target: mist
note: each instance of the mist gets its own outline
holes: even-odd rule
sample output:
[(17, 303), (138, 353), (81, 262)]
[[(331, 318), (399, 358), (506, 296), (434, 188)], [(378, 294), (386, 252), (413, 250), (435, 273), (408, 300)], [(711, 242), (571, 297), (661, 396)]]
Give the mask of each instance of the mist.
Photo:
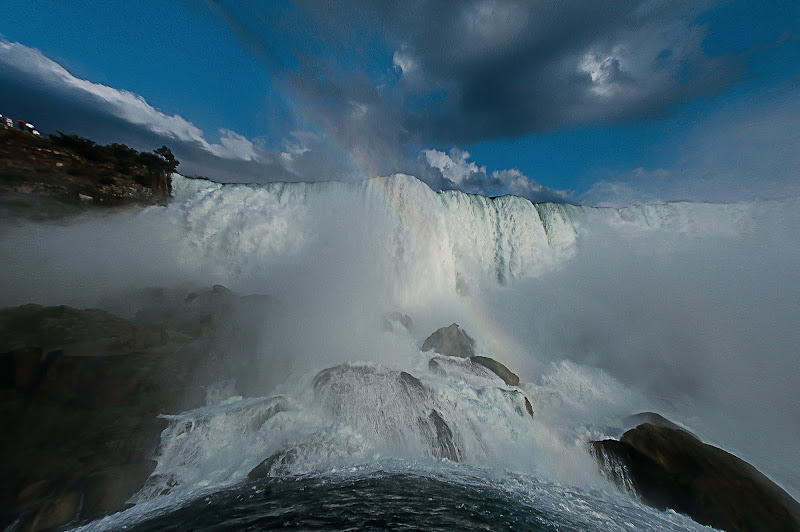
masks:
[[(0, 232), (0, 252), (5, 280), (0, 307), (32, 303), (104, 308), (133, 317), (140, 301), (130, 295), (152, 286), (195, 288), (221, 284), (241, 294), (268, 294), (279, 300), (281, 312), (248, 329), (255, 337), (240, 344), (254, 350), (262, 376), (253, 393), (266, 395), (299, 375), (347, 362), (364, 361), (399, 369), (408, 368), (426, 335), (455, 321), (476, 338), (480, 351), (505, 363), (519, 374), (540, 419), (567, 440), (614, 424), (619, 417), (652, 408), (688, 427), (704, 439), (746, 459), (796, 494), (800, 488), (796, 458), (800, 453), (800, 368), (796, 352), (800, 341), (800, 232), (796, 199), (724, 205), (682, 203), (615, 210), (533, 204), (517, 197), (492, 199), (455, 192), (436, 193), (414, 178), (399, 176), (353, 184), (331, 183), (224, 186), (176, 177), (176, 196), (171, 205), (55, 221), (4, 223)], [(381, 330), (381, 317), (392, 311), (407, 313), (413, 320), (412, 330), (401, 334)]]

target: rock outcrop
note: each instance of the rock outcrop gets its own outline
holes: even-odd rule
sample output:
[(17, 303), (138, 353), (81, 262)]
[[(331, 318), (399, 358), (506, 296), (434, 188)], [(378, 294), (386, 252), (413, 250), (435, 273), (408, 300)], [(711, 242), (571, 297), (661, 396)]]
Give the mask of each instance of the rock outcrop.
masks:
[[(503, 364), (492, 358), (474, 354), (475, 342), (458, 324), (454, 323), (449, 326), (438, 329), (425, 340), (422, 346), (422, 352), (433, 351), (442, 355), (466, 359), (474, 366), (484, 368), (501, 378), (507, 385), (518, 386), (520, 381), (518, 376)], [(439, 357), (433, 357), (429, 362), (428, 367), (431, 372), (443, 375), (447, 374), (447, 359)], [(528, 398), (523, 395), (525, 411), (532, 417), (534, 416), (533, 408)]]
[(655, 412), (642, 412), (625, 417), (622, 421), (624, 430), (631, 429), (643, 424), (648, 423), (657, 427), (662, 427), (683, 430), (693, 435), (692, 432)]
[[(475, 342), (458, 324), (454, 323), (449, 326), (438, 329), (425, 340), (422, 346), (422, 352), (433, 351), (443, 355), (468, 359), (474, 364), (485, 367), (497, 375), (507, 384), (513, 386), (519, 386), (519, 377), (503, 364), (489, 357), (475, 355)], [(432, 370), (436, 371), (435, 367), (431, 366)]]
[(430, 335), (424, 342), (422, 346), (422, 351), (434, 351), (442, 355), (466, 358), (471, 357), (475, 355), (475, 342), (458, 324), (454, 323), (449, 326), (441, 328)]
[(662, 510), (669, 508), (689, 516), (699, 523), (730, 531), (781, 530), (800, 530), (800, 505), (782, 489), (748, 463), (721, 449), (704, 443), (687, 431), (676, 428), (645, 423), (624, 433), (619, 440), (591, 441), (591, 452), (598, 460), (603, 471), (618, 484), (638, 494), (645, 503)]
[(0, 529), (16, 521), (17, 530), (39, 530), (77, 523), (123, 509), (129, 497), (141, 488), (156, 465), (153, 460), (166, 422), (157, 415), (175, 413), (204, 404), (208, 379), (225, 377), (210, 357), (217, 335), (232, 325), (227, 321), (237, 304), (247, 307), (266, 303), (263, 297), (241, 297), (218, 285), (212, 289), (183, 294), (167, 290), (148, 294), (137, 319), (129, 320), (103, 310), (27, 305), (0, 310), (0, 476)]
[(472, 363), (480, 365), (488, 369), (497, 375), (507, 384), (513, 386), (519, 386), (519, 377), (505, 366), (501, 363), (489, 357), (481, 356), (473, 356), (469, 358)]
[(355, 427), (359, 427), (381, 439), (388, 445), (401, 442), (418, 448), (433, 457), (459, 461), (463, 458), (456, 436), (440, 411), (441, 407), (431, 389), (410, 373), (367, 365), (342, 365), (322, 370), (313, 380), (315, 398), (323, 409), (336, 419)]
[(0, 128), (0, 214), (20, 215), (37, 219), (56, 217), (80, 212), (90, 207), (106, 207), (128, 205), (151, 205), (165, 202), (171, 195), (171, 176), (178, 164), (166, 146), (153, 153), (144, 153), (120, 144), (100, 146), (89, 140), (72, 135), (47, 137), (35, 136), (19, 130)]

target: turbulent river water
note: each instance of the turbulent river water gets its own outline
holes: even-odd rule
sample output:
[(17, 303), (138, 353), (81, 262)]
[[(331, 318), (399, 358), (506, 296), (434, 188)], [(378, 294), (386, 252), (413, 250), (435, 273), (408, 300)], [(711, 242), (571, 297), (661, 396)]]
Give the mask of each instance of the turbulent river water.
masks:
[[(35, 303), (106, 307), (123, 314), (136, 311), (126, 294), (147, 286), (207, 286), (217, 282), (241, 293), (268, 293), (280, 301), (280, 313), (241, 317), (258, 323), (256, 337), (223, 350), (233, 367), (240, 363), (236, 350), (254, 350), (255, 366), (241, 366), (254, 384), (245, 396), (228, 379), (209, 388), (207, 406), (172, 416), (162, 436), (157, 468), (129, 510), (86, 525), (86, 529), (234, 529), (285, 527), (300, 529), (393, 529), (681, 530), (698, 526), (683, 516), (650, 509), (605, 481), (586, 449), (588, 440), (621, 435), (625, 415), (655, 409), (711, 442), (750, 461), (796, 496), (800, 487), (800, 398), (796, 346), (800, 344), (800, 228), (797, 198), (724, 205), (681, 203), (613, 209), (534, 203), (515, 197), (488, 198), (451, 191), (436, 193), (411, 176), (397, 175), (357, 183), (224, 185), (175, 176), (175, 198), (169, 205), (51, 224), (22, 223), (0, 233), (11, 289), (0, 297), (2, 305)], [(476, 352), (502, 362), (521, 377), (520, 387), (508, 386), (494, 374), (455, 359), (440, 359), (435, 372), (420, 345), (432, 331), (457, 321), (476, 341)], [(265, 478), (248, 480), (248, 472), (269, 457), (272, 461)], [(533, 405), (533, 418), (525, 410), (524, 397)]]

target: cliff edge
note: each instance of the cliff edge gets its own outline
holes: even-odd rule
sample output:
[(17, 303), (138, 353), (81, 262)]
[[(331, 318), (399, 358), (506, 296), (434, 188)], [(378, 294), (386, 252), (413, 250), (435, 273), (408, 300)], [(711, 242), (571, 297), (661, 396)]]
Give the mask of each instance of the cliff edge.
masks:
[(37, 136), (21, 130), (0, 128), (0, 208), (9, 215), (28, 214), (38, 218), (78, 212), (90, 206), (112, 207), (130, 205), (150, 205), (164, 203), (171, 196), (171, 176), (179, 164), (168, 148), (163, 147), (151, 153), (138, 151), (123, 144), (114, 143), (104, 146), (79, 136), (60, 133), (47, 137)]

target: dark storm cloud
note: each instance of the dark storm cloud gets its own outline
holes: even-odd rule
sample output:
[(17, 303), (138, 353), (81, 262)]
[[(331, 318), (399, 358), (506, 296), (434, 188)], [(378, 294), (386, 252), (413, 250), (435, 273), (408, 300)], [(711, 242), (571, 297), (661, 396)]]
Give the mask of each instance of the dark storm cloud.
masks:
[[(501, 136), (511, 137), (572, 124), (625, 121), (651, 116), (678, 102), (726, 87), (738, 74), (737, 62), (731, 57), (710, 57), (703, 52), (704, 27), (692, 23), (711, 3), (658, 2), (641, 0), (562, 2), (493, 1), (449, 2), (435, 0), (420, 2), (302, 2), (297, 3), (330, 40), (372, 39), (370, 31), (382, 35), (401, 79), (386, 93), (383, 104), (403, 109), (403, 125), (411, 137), (418, 136), (434, 144), (470, 142)], [(358, 27), (367, 18), (372, 26)]]

